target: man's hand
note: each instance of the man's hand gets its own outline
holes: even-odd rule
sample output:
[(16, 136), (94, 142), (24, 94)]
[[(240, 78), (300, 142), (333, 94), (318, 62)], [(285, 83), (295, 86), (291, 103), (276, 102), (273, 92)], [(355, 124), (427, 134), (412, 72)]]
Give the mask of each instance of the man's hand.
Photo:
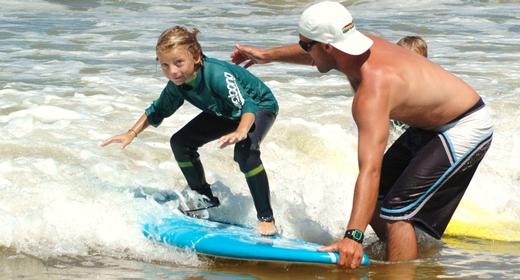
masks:
[(348, 238), (345, 238), (329, 246), (323, 247), (318, 249), (318, 251), (325, 252), (339, 252), (340, 257), (337, 264), (338, 268), (343, 269), (355, 269), (360, 267), (363, 256), (363, 245), (353, 240)]
[(247, 138), (247, 131), (243, 131), (237, 130), (233, 132), (223, 136), (218, 140), (221, 149), (224, 148), (229, 145), (234, 144), (243, 140)]
[(235, 46), (236, 48), (231, 55), (231, 61), (238, 65), (246, 61), (246, 63), (243, 68), (247, 68), (254, 64), (264, 64), (269, 62), (266, 55), (266, 51), (264, 49), (236, 44)]
[(102, 143), (99, 146), (104, 147), (112, 143), (121, 143), (121, 149), (123, 149), (132, 142), (136, 135), (133, 131), (129, 131), (126, 133), (120, 134), (107, 139)]

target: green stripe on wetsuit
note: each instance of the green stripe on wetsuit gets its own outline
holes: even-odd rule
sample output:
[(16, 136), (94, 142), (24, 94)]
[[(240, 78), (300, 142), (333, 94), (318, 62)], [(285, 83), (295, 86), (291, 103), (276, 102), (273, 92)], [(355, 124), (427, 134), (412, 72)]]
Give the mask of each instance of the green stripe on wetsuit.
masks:
[(193, 160), (191, 161), (182, 161), (184, 162), (177, 161), (178, 166), (181, 168), (183, 168), (194, 167), (194, 163), (199, 162), (200, 162), (200, 158), (198, 157)]
[(248, 178), (256, 175), (265, 170), (264, 169), (264, 168), (262, 164), (260, 164), (260, 165), (251, 170), (246, 173), (245, 172), (245, 177)]
[(185, 162), (177, 162), (179, 167), (182, 168), (193, 167), (193, 163), (189, 161)]

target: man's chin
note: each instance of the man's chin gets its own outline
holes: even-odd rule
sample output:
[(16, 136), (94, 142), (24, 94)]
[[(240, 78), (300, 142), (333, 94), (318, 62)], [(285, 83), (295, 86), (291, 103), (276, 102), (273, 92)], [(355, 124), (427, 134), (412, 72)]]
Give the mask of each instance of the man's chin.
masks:
[(326, 73), (330, 71), (332, 69), (323, 69), (319, 67), (317, 67), (317, 70), (321, 73)]

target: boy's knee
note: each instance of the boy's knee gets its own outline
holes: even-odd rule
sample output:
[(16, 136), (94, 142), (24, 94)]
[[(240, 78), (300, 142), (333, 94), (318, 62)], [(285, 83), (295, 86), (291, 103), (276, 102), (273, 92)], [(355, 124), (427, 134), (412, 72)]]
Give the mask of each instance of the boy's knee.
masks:
[(170, 145), (173, 152), (175, 154), (182, 152), (186, 148), (183, 142), (184, 142), (182, 138), (178, 134), (174, 134), (170, 139)]
[(247, 157), (243, 155), (236, 155), (235, 153), (234, 161), (238, 163), (240, 171), (243, 173), (246, 173), (248, 170), (248, 166), (249, 166), (247, 162), (248, 162)]
[(237, 162), (242, 173), (246, 173), (248, 172), (262, 163), (260, 159), (259, 153), (257, 153), (253, 151), (250, 151), (246, 152), (235, 152), (234, 159)]

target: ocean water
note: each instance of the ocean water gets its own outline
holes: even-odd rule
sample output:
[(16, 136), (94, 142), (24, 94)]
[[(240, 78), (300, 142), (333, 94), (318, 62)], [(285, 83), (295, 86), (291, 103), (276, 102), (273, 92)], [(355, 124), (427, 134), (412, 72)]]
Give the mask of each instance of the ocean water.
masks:
[[(156, 0), (28, 1), (0, 1), (0, 279), (292, 279), (416, 279), (449, 278), (520, 279), (520, 81), (520, 1), (424, 0), (386, 0), (344, 1), (353, 14), (359, 29), (395, 41), (406, 35), (419, 34), (428, 41), (430, 59), (466, 80), (481, 94), (491, 111), (495, 126), (494, 142), (480, 166), (443, 239), (439, 242), (420, 235), (421, 258), (414, 262), (395, 264), (380, 262), (353, 272), (344, 272), (328, 267), (231, 261), (201, 257), (187, 251), (173, 249), (151, 243), (141, 234), (141, 224), (152, 218), (168, 215), (167, 209), (149, 200), (134, 198), (132, 192), (139, 187), (182, 190), (186, 185), (169, 149), (169, 137), (199, 112), (188, 103), (158, 128), (150, 127), (123, 151), (116, 144), (102, 149), (99, 145), (104, 139), (127, 130), (159, 94), (166, 82), (155, 60), (154, 44), (162, 30), (174, 25), (197, 27), (201, 32), (199, 39), (207, 56), (228, 60), (236, 43), (270, 47), (297, 42), (297, 17), (311, 1), (268, 0), (260, 1), (160, 1)], [(349, 216), (353, 187), (357, 173), (356, 128), (351, 115), (352, 92), (344, 76), (337, 72), (321, 75), (311, 67), (274, 63), (269, 65), (255, 66), (250, 69), (271, 87), (279, 101), (280, 113), (262, 148), (263, 161), (268, 171), (277, 223), (285, 236), (326, 244), (340, 238)], [(221, 219), (252, 226), (255, 222), (255, 213), (245, 181), (233, 159), (231, 148), (220, 150), (214, 142), (200, 149), (207, 176), (224, 204), (211, 214)], [(384, 248), (369, 230), (367, 243), (369, 253), (375, 261), (383, 259)], [(392, 130), (392, 140), (399, 134)]]

